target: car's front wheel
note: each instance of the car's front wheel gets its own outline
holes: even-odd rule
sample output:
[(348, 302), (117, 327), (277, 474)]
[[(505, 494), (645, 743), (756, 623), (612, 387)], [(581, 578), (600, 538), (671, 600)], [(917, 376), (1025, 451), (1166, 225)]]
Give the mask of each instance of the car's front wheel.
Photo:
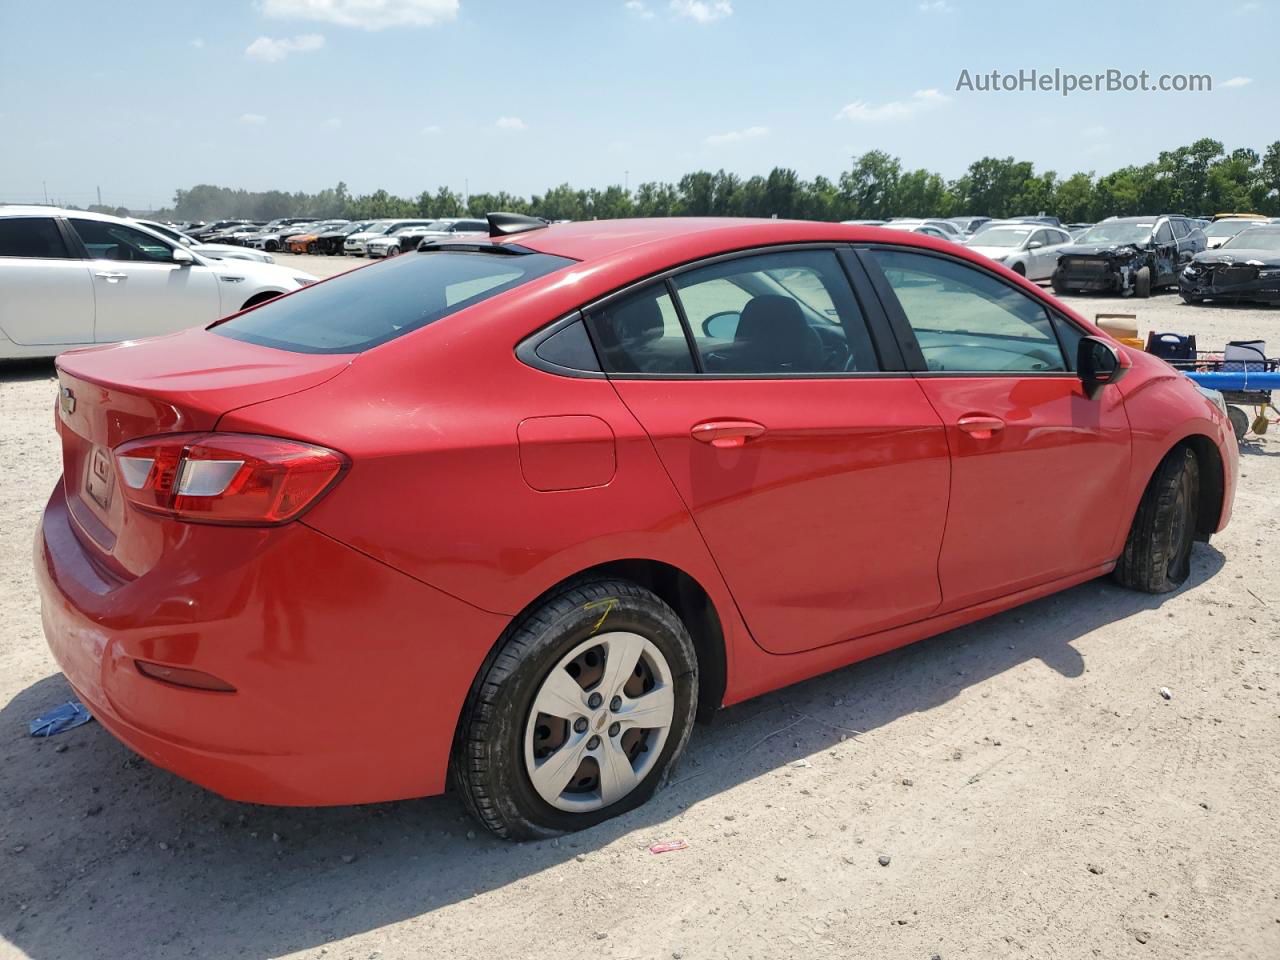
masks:
[(1151, 268), (1147, 266), (1143, 266), (1134, 274), (1133, 291), (1136, 297), (1145, 299), (1150, 297), (1153, 289), (1153, 281)]
[(664, 601), (639, 585), (624, 580), (595, 580), (572, 585), (525, 614), (510, 628), (473, 687), (459, 727), (454, 769), (461, 796), (472, 814), (496, 835), (516, 839), (535, 839), (588, 827), (641, 805), (662, 785), (681, 753), (691, 731), (697, 698), (698, 670), (693, 644), (685, 625)]
[(1124, 586), (1147, 593), (1164, 593), (1174, 590), (1189, 578), (1190, 560), (1196, 530), (1200, 495), (1199, 463), (1194, 452), (1189, 447), (1177, 447), (1164, 458), (1151, 479), (1141, 500), (1123, 551), (1115, 570), (1115, 578)]

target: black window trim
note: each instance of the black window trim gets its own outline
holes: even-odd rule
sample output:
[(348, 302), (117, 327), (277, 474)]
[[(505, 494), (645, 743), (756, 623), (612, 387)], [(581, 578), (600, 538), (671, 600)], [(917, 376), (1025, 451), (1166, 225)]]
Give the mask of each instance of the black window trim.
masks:
[[(890, 378), (903, 378), (911, 375), (878, 298), (871, 287), (864, 268), (854, 256), (850, 243), (825, 241), (778, 244), (744, 248), (686, 262), (634, 281), (590, 301), (525, 337), (516, 346), (516, 356), (530, 366), (556, 375), (617, 380), (701, 381)], [(833, 252), (862, 314), (880, 369), (868, 371), (802, 372), (790, 373), (708, 373), (700, 371), (701, 362), (693, 335), (674, 286), (674, 278), (682, 274), (719, 263), (753, 256), (821, 249)], [(662, 284), (674, 304), (695, 364), (695, 371), (688, 373), (627, 373), (568, 370), (544, 360), (535, 353), (539, 344), (581, 317), (599, 361), (601, 351), (586, 320), (592, 312), (648, 287)]]
[[(995, 272), (964, 258), (946, 252), (903, 244), (859, 243), (852, 250), (868, 274), (881, 306), (889, 320), (903, 356), (908, 359), (907, 367), (915, 377), (935, 379), (978, 378), (997, 378), (1078, 379), (1078, 373), (1074, 370), (1075, 360), (1064, 346), (1059, 324), (1064, 322), (1086, 336), (1093, 336), (1041, 296), (1028, 291)], [(1063, 371), (943, 371), (929, 370), (912, 328), (896, 296), (879, 266), (870, 255), (873, 250), (888, 250), (913, 253), (948, 261), (977, 270), (1015, 291), (1035, 300), (1044, 309), (1067, 369)]]
[(602, 370), (588, 370), (561, 366), (545, 359), (537, 353), (540, 346), (556, 334), (576, 323), (581, 322), (599, 362), (599, 351), (591, 337), (585, 321), (584, 311), (576, 309), (570, 313), (556, 320), (521, 340), (515, 347), (516, 357), (526, 365), (538, 370), (555, 375), (583, 379), (608, 379), (607, 374)]

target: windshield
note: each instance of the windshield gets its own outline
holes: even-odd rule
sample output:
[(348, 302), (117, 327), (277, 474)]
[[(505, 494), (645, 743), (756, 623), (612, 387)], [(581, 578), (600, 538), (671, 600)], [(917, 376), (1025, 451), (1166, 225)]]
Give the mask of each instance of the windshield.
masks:
[(1149, 240), (1155, 222), (1113, 221), (1098, 224), (1083, 234), (1077, 242), (1081, 244), (1143, 244)]
[(345, 234), (349, 235), (354, 233), (366, 231), (371, 224), (368, 222), (358, 222), (343, 228)]
[(1250, 229), (1242, 231), (1232, 238), (1221, 245), (1220, 249), (1250, 249), (1276, 251), (1280, 251), (1280, 227), (1261, 227), (1255, 226)]
[(385, 221), (374, 221), (369, 224), (364, 232), (376, 235), (384, 235), (396, 221), (383, 220)]
[(1204, 229), (1205, 236), (1210, 238), (1225, 237), (1233, 237), (1249, 227), (1256, 226), (1259, 221), (1247, 220), (1219, 220)]
[(237, 340), (300, 353), (358, 353), (432, 323), (441, 318), (576, 262), (567, 258), (541, 253), (517, 254), (451, 251), (413, 254), (394, 258), (374, 269), (356, 270), (213, 325), (212, 332)]
[(983, 246), (1012, 248), (1020, 246), (1035, 228), (1027, 227), (1023, 228), (1013, 227), (997, 227), (978, 231), (969, 241), (969, 246)]

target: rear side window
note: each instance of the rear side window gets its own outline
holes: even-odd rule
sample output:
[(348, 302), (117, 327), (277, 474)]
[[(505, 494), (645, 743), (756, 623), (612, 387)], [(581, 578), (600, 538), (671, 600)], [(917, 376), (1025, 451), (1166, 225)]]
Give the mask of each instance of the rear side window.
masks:
[(70, 255), (54, 220), (47, 217), (14, 217), (0, 219), (0, 257), (11, 257), (53, 259), (70, 259)]
[(482, 252), (440, 251), (393, 258), (380, 265), (351, 272), (214, 325), (213, 332), (233, 339), (300, 353), (354, 353), (370, 349), (486, 299), (573, 264), (574, 260), (545, 253), (501, 254)]

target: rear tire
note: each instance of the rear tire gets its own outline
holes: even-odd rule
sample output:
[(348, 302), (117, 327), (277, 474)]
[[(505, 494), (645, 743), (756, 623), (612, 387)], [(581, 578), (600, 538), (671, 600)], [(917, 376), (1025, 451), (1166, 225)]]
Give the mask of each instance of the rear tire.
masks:
[[(690, 634), (674, 611), (655, 594), (629, 581), (601, 579), (573, 584), (515, 620), (476, 680), (460, 720), (454, 755), (454, 777), (465, 806), (489, 831), (509, 839), (536, 839), (587, 828), (643, 804), (665, 782), (685, 746), (693, 724), (698, 684), (697, 660)], [(667, 726), (649, 728), (617, 722), (656, 693), (670, 710)], [(574, 717), (536, 710), (540, 704), (573, 704), (564, 710)], [(545, 772), (562, 756), (560, 779)], [(616, 656), (620, 674), (610, 675), (610, 658)], [(637, 651), (632, 669), (628, 651)], [(606, 789), (617, 797), (608, 803)]]
[(1152, 275), (1149, 267), (1145, 266), (1137, 271), (1134, 278), (1134, 283), (1133, 290), (1136, 297), (1145, 299), (1150, 297), (1152, 292)]
[(1143, 494), (1122, 554), (1113, 573), (1117, 581), (1130, 589), (1156, 594), (1172, 591), (1185, 582), (1190, 572), (1190, 557), (1195, 535), (1199, 501), (1199, 465), (1194, 453), (1189, 447), (1177, 447), (1161, 461)]
[(1060, 295), (1065, 295), (1069, 293), (1068, 288), (1061, 282), (1056, 274), (1051, 279), (1051, 286), (1055, 294)]

